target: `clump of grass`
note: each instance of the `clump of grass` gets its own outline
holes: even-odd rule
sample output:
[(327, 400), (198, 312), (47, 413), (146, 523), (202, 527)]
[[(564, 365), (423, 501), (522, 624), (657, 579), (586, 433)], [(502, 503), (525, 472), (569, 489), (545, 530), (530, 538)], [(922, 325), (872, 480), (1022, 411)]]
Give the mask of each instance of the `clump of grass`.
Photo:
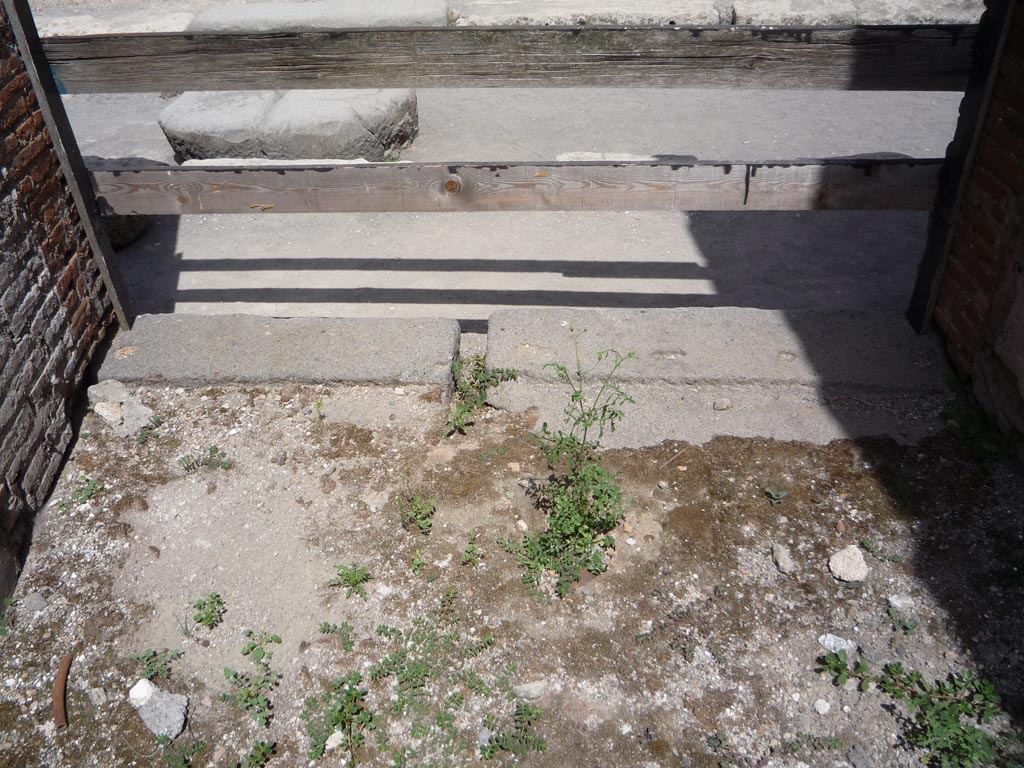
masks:
[(196, 611), (193, 617), (193, 621), (211, 630), (222, 623), (226, 607), (219, 593), (213, 593), (195, 600), (190, 604)]
[(421, 533), (425, 535), (429, 534), (431, 530), (434, 516), (437, 508), (437, 501), (433, 498), (426, 498), (419, 493), (414, 495), (400, 503), (399, 511), (401, 525), (408, 530), (417, 529)]
[(180, 649), (162, 649), (158, 650), (150, 648), (137, 654), (133, 654), (131, 658), (139, 662), (143, 669), (142, 676), (149, 680), (160, 678), (169, 678), (171, 671), (171, 664), (184, 654)]
[(358, 672), (352, 672), (333, 682), (328, 690), (319, 696), (306, 698), (304, 710), (299, 717), (305, 722), (309, 743), (307, 755), (312, 760), (320, 759), (325, 754), (328, 740), (334, 732), (340, 732), (342, 739), (337, 747), (347, 753), (355, 765), (355, 753), (365, 740), (365, 732), (376, 728), (377, 723), (374, 714), (366, 705), (367, 689), (362, 687), (362, 675)]
[(486, 553), (477, 545), (477, 536), (475, 531), (470, 537), (463, 552), (461, 561), (463, 565), (467, 565), (473, 568), (478, 568)]
[(497, 368), (487, 369), (484, 356), (478, 353), (470, 356), (465, 360), (460, 359), (453, 363), (452, 368), (455, 390), (446, 428), (448, 437), (455, 433), (465, 434), (465, 428), (473, 423), (476, 415), (487, 403), (489, 390), (503, 382), (513, 380), (519, 376), (515, 369)]
[(241, 654), (250, 658), (254, 668), (253, 673), (242, 673), (229, 668), (224, 669), (225, 678), (234, 689), (233, 693), (223, 694), (222, 699), (233, 703), (248, 714), (258, 725), (266, 727), (272, 717), (272, 705), (268, 695), (279, 683), (281, 675), (270, 667), (272, 652), (267, 648), (271, 644), (281, 644), (281, 639), (279, 635), (247, 630), (243, 633), (247, 641), (242, 649)]
[(340, 625), (323, 621), (318, 629), (321, 634), (329, 635), (333, 634), (340, 638), (343, 649), (347, 652), (351, 652), (354, 647), (354, 641), (352, 637), (353, 628), (350, 623), (344, 622)]
[(364, 585), (374, 578), (366, 568), (354, 563), (350, 565), (341, 565), (335, 566), (337, 575), (328, 582), (328, 586), (346, 588), (345, 597), (350, 598), (355, 594), (367, 601), (367, 594)]
[(856, 680), (862, 693), (876, 688), (904, 707), (905, 714), (898, 714), (903, 730), (903, 738), (908, 745), (923, 751), (922, 762), (949, 768), (1000, 765), (998, 752), (992, 737), (979, 726), (989, 723), (1000, 711), (1000, 699), (991, 683), (979, 677), (969, 670), (948, 675), (946, 679), (929, 682), (917, 671), (907, 670), (898, 662), (885, 665), (880, 674), (872, 674), (867, 663), (862, 659), (853, 665), (844, 649), (819, 658), (823, 671), (829, 675), (835, 685), (840, 686), (851, 680)]
[(82, 473), (71, 492), (71, 499), (74, 504), (79, 505), (86, 503), (105, 489), (105, 486), (98, 480), (92, 479)]
[(216, 445), (210, 445), (205, 452), (198, 455), (186, 454), (178, 459), (178, 463), (186, 473), (190, 474), (203, 468), (229, 470), (235, 465), (228, 459), (226, 453)]

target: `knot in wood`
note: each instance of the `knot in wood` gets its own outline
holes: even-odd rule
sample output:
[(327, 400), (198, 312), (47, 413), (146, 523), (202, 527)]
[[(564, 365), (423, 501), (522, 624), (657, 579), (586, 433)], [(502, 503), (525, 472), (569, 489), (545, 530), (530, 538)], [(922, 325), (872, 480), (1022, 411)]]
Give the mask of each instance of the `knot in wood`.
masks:
[(451, 175), (444, 185), (446, 191), (453, 194), (461, 191), (462, 187), (462, 181), (460, 177), (456, 175)]

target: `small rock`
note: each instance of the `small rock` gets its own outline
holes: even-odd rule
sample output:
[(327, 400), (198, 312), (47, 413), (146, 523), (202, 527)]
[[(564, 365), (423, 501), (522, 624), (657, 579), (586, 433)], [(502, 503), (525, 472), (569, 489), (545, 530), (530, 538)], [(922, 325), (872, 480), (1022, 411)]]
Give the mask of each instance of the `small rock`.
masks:
[(483, 748), (488, 745), (493, 734), (488, 728), (484, 727), (479, 731), (478, 736), (478, 747)]
[(636, 544), (636, 540), (631, 537), (626, 539), (626, 544), (629, 546), (635, 546)]
[(870, 572), (861, 550), (855, 545), (850, 545), (832, 555), (828, 562), (828, 567), (834, 578), (846, 582), (860, 582), (867, 578)]
[(112, 424), (114, 433), (121, 438), (134, 436), (147, 426), (154, 415), (154, 411), (142, 403), (138, 398), (130, 397), (121, 405), (122, 415), (121, 424)]
[(87, 391), (89, 402), (94, 406), (103, 402), (120, 404), (126, 401), (130, 396), (130, 392), (124, 384), (116, 380), (108, 379), (89, 387)]
[(818, 714), (823, 716), (828, 714), (831, 709), (831, 704), (827, 701), (823, 699), (817, 699), (813, 705), (814, 709)]
[(916, 604), (916, 602), (913, 597), (903, 594), (896, 594), (887, 597), (887, 604), (895, 610), (904, 612), (913, 610)]
[(129, 700), (133, 707), (139, 708), (147, 703), (151, 698), (154, 692), (157, 690), (155, 685), (147, 679), (143, 678), (138, 681), (129, 691)]
[(99, 402), (93, 408), (94, 412), (111, 426), (115, 426), (120, 425), (123, 417), (123, 412), (121, 404), (113, 402)]
[(772, 554), (773, 560), (778, 570), (785, 575), (789, 575), (795, 572), (796, 566), (791, 556), (789, 549), (784, 545), (777, 543), (772, 543)]
[(718, 411), (724, 411), (729, 410), (732, 406), (731, 400), (727, 398), (716, 399), (713, 403), (713, 410)]
[(523, 699), (534, 700), (540, 698), (546, 693), (549, 687), (548, 680), (541, 680), (522, 684), (512, 687), (515, 694)]
[(188, 704), (188, 698), (183, 695), (170, 693), (154, 687), (153, 692), (145, 703), (140, 706), (136, 707), (137, 711), (147, 728), (156, 736), (165, 736), (174, 740), (184, 729)]
[(87, 693), (88, 697), (93, 705), (97, 707), (101, 706), (107, 702), (107, 696), (105, 690), (100, 687), (87, 689)]
[(818, 642), (821, 647), (833, 653), (837, 653), (841, 650), (845, 650), (849, 654), (855, 653), (859, 645), (855, 642), (835, 635), (830, 633), (826, 633), (818, 637)]
[(518, 473), (521, 469), (521, 466), (519, 462), (507, 462), (507, 466), (510, 471), (514, 473)]
[(345, 740), (345, 732), (339, 729), (332, 732), (325, 742), (325, 751), (332, 751), (340, 746)]
[(222, 746), (218, 746), (213, 755), (213, 761), (215, 765), (219, 765), (225, 758), (227, 754), (226, 748)]
[(624, 520), (623, 525), (623, 531), (628, 534), (633, 533), (634, 529), (632, 524)]
[(543, 483), (537, 479), (532, 477), (526, 477), (518, 480), (517, 484), (524, 488), (528, 496), (533, 496), (539, 493), (543, 487)]
[(669, 483), (667, 481), (663, 480), (662, 481), (658, 481), (657, 486), (661, 489), (666, 489), (669, 487)]
[(15, 613), (19, 619), (26, 618), (30, 619), (42, 612), (47, 608), (47, 602), (40, 592), (32, 592), (17, 602)]
[(281, 466), (285, 465), (287, 458), (287, 453), (283, 450), (277, 450), (272, 456), (270, 460), (272, 463)]
[(847, 527), (843, 519), (839, 519), (835, 524), (835, 530), (841, 535), (846, 533)]
[(516, 521), (516, 526), (523, 532), (528, 532), (528, 525), (524, 519), (520, 519)]
[(854, 744), (848, 752), (847, 757), (853, 768), (872, 768), (872, 762), (863, 746), (859, 744)]

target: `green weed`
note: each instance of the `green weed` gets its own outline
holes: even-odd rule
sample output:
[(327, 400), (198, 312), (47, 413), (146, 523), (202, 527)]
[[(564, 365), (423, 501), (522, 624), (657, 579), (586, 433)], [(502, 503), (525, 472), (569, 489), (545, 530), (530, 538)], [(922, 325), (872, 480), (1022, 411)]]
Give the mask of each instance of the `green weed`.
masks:
[(201, 740), (197, 740), (185, 745), (174, 746), (170, 738), (166, 736), (159, 736), (156, 741), (163, 753), (164, 762), (167, 768), (191, 768), (195, 765), (197, 760), (205, 755), (207, 748), (205, 742)]
[(424, 498), (421, 494), (416, 494), (400, 503), (399, 510), (401, 525), (408, 530), (416, 528), (425, 535), (430, 533), (434, 516), (437, 508), (437, 501), (432, 498)]
[(342, 565), (335, 566), (337, 575), (328, 582), (328, 586), (335, 587), (342, 587), (346, 589), (345, 597), (350, 598), (355, 594), (359, 595), (362, 599), (367, 600), (367, 594), (364, 585), (374, 578), (365, 567), (354, 563), (350, 566)]
[(353, 627), (348, 622), (344, 622), (340, 625), (327, 622), (322, 622), (319, 628), (320, 634), (332, 634), (338, 636), (341, 641), (343, 649), (347, 652), (351, 652), (354, 647), (354, 641), (352, 637)]
[(79, 478), (71, 493), (71, 499), (74, 504), (78, 505), (83, 504), (89, 501), (105, 489), (105, 486), (98, 480), (91, 479), (83, 473)]
[(281, 644), (281, 638), (277, 635), (247, 630), (243, 633), (247, 640), (241, 652), (243, 656), (249, 657), (256, 670), (251, 674), (241, 673), (229, 668), (224, 669), (225, 679), (236, 690), (232, 693), (222, 695), (222, 700), (231, 702), (250, 715), (254, 722), (261, 726), (267, 726), (272, 716), (269, 694), (279, 683), (281, 675), (270, 668), (272, 653), (267, 646), (271, 644)]
[(455, 386), (455, 392), (446, 427), (448, 437), (455, 433), (465, 434), (465, 428), (473, 423), (476, 413), (486, 405), (489, 390), (503, 382), (516, 379), (519, 373), (513, 369), (495, 368), (487, 370), (484, 356), (480, 354), (473, 354), (466, 360), (456, 360), (451, 367)]
[(205, 454), (196, 455), (188, 454), (179, 458), (178, 463), (186, 473), (191, 473), (204, 468), (230, 470), (235, 465), (227, 457), (226, 453), (216, 445), (210, 445)]
[(820, 658), (822, 669), (831, 677), (835, 685), (841, 686), (848, 680), (856, 680), (861, 691), (865, 692), (876, 687), (904, 706), (906, 714), (899, 715), (906, 744), (924, 751), (922, 762), (949, 768), (997, 765), (997, 749), (990, 736), (978, 726), (988, 723), (1000, 712), (999, 699), (992, 684), (969, 671), (950, 674), (946, 679), (927, 682), (919, 672), (906, 670), (898, 663), (885, 665), (880, 675), (872, 675), (863, 659), (851, 666), (845, 649)]
[(869, 538), (864, 538), (860, 543), (862, 548), (866, 551), (873, 557), (881, 562), (900, 563), (904, 560), (901, 555), (890, 552), (873, 539)]
[(919, 626), (918, 622), (906, 616), (890, 606), (887, 610), (888, 616), (891, 622), (894, 631), (907, 635), (913, 634)]
[(532, 751), (544, 751), (546, 747), (546, 740), (534, 732), (534, 728), (541, 717), (542, 710), (523, 701), (517, 701), (511, 728), (501, 728), (493, 716), (485, 717), (485, 725), (492, 733), (487, 743), (480, 748), (483, 759), (492, 759), (502, 752), (508, 752), (517, 756), (523, 756)]
[(485, 556), (485, 552), (477, 546), (477, 535), (473, 532), (463, 552), (461, 561), (463, 565), (468, 565), (473, 568), (477, 568)]
[(253, 746), (239, 764), (239, 768), (264, 768), (268, 763), (275, 752), (276, 748), (276, 742), (258, 741), (253, 744)]
[(365, 740), (365, 732), (377, 728), (374, 713), (366, 707), (367, 690), (362, 687), (362, 675), (356, 671), (334, 681), (329, 690), (321, 695), (307, 698), (304, 709), (300, 716), (305, 723), (310, 744), (307, 753), (309, 759), (317, 760), (325, 755), (327, 740), (335, 732), (339, 730), (343, 738), (338, 748), (348, 753), (354, 766), (356, 762), (355, 753)]
[(145, 426), (139, 432), (136, 437), (136, 442), (140, 445), (145, 445), (153, 437), (157, 435), (158, 428), (164, 423), (164, 419), (160, 416), (154, 413), (150, 418)]
[(208, 629), (213, 629), (222, 622), (226, 607), (221, 597), (218, 593), (211, 593), (192, 602), (191, 606), (196, 609), (193, 620)]
[[(526, 533), (521, 541), (503, 540), (499, 542), (526, 570), (522, 580), (536, 589), (544, 572), (551, 569), (557, 575), (556, 592), (563, 598), (585, 570), (596, 575), (606, 570), (604, 554), (616, 545), (611, 533), (625, 515), (625, 504), (615, 476), (601, 464), (600, 443), (606, 432), (613, 432), (623, 416), (622, 406), (635, 402), (622, 389), (615, 377), (620, 367), (636, 354), (623, 355), (613, 350), (598, 352), (596, 364), (584, 369), (579, 350), (579, 336), (574, 334), (576, 368), (572, 371), (560, 363), (550, 364), (559, 380), (569, 387), (569, 403), (564, 410), (569, 431), (553, 430), (544, 422), (541, 432), (532, 436), (552, 468), (562, 472), (536, 493), (537, 506), (547, 514), (549, 528), (540, 534)], [(587, 396), (588, 378), (601, 366), (607, 366), (593, 395)]]
[[(510, 701), (517, 701), (511, 682), (514, 665), (506, 666), (503, 675), (489, 685), (477, 668), (488, 671), (492, 665), (479, 661), (496, 641), (490, 633), (468, 636), (459, 631), (458, 592), (450, 588), (442, 597), (435, 609), (413, 620), (411, 628), (404, 630), (381, 624), (376, 633), (391, 649), (369, 669), (369, 685), (391, 684), (391, 695), (383, 698), (391, 701), (377, 714), (381, 719), (398, 718), (410, 721), (411, 742), (391, 750), (392, 765), (429, 765), (460, 766), (474, 764), (478, 749), (475, 729), (458, 726), (480, 708), (480, 704), (469, 702), (473, 696), (489, 696), (498, 692)], [(524, 733), (514, 722), (500, 722), (496, 717), (484, 720), (496, 740), (492, 747), (496, 753), (519, 743), (515, 737)], [(521, 724), (530, 734), (539, 712), (521, 714)]]
[(412, 571), (416, 574), (422, 573), (426, 566), (427, 562), (421, 550), (417, 549), (414, 553), (410, 565)]
[(163, 650), (147, 649), (140, 653), (132, 655), (131, 658), (141, 663), (143, 668), (143, 677), (149, 680), (160, 678), (166, 679), (171, 675), (171, 663), (184, 654), (181, 650), (161, 649)]

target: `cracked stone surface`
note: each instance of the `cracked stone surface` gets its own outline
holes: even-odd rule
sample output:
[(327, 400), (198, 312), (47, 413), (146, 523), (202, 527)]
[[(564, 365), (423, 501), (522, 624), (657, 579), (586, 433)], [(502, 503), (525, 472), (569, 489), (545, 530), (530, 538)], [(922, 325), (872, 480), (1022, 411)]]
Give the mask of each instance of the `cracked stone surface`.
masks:
[(363, 159), (377, 161), (397, 159), (401, 150), (410, 144), (418, 130), (417, 98), (414, 91), (403, 89), (335, 89), (318, 90), (224, 92), (188, 92), (175, 99), (160, 114), (159, 123), (176, 154), (183, 159), (236, 158), (301, 159)]

